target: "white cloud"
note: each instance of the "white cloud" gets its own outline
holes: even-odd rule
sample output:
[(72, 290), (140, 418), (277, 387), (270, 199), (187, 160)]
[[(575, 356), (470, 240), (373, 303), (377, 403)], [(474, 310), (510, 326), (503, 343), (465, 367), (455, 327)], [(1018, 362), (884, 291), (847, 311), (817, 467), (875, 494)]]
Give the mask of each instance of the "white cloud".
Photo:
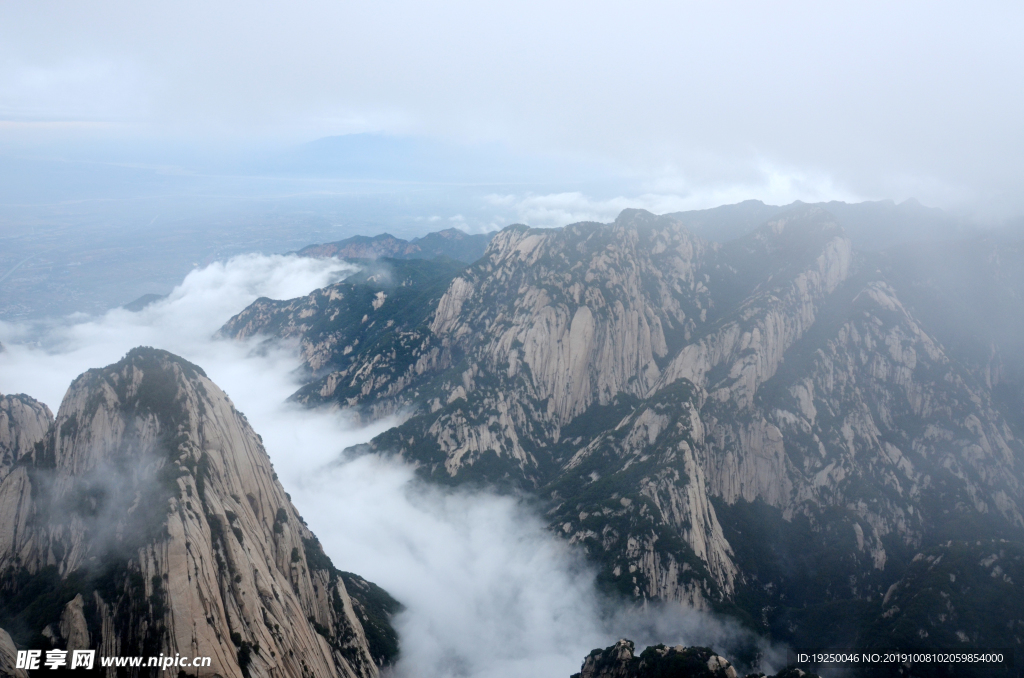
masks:
[(676, 172), (664, 172), (643, 183), (647, 191), (631, 196), (596, 198), (581, 192), (569, 192), (546, 194), (494, 194), (483, 197), (487, 205), (502, 210), (507, 219), (539, 227), (556, 227), (582, 221), (610, 222), (625, 208), (645, 209), (655, 214), (704, 209), (754, 198), (769, 204), (784, 205), (797, 200), (812, 202), (839, 200), (854, 202), (863, 199), (840, 187), (830, 177), (813, 175), (793, 170), (787, 171), (760, 162), (752, 180), (742, 184), (699, 185), (689, 181)]
[(358, 573), (386, 588), (407, 607), (395, 621), (401, 637), (402, 659), (395, 672), (399, 678), (511, 678), (529, 675), (565, 677), (576, 671), (589, 650), (628, 636), (642, 646), (656, 642), (711, 645), (725, 650), (752, 639), (732, 623), (672, 606), (631, 611), (608, 606), (594, 590), (594, 573), (566, 543), (548, 532), (540, 516), (514, 499), (478, 491), (441, 489), (416, 479), (412, 467), (397, 460), (370, 456), (342, 460), (341, 450), (371, 438), (395, 423), (387, 419), (361, 429), (341, 412), (307, 410), (284, 402), (297, 387), (295, 351), (289, 345), (214, 340), (211, 335), (232, 315), (259, 296), (286, 298), (304, 294), (346, 273), (347, 266), (337, 261), (248, 255), (192, 272), (170, 296), (136, 314), (117, 309), (97, 318), (79, 316), (30, 328), (1, 324), (0, 393), (27, 392), (55, 408), (71, 380), (86, 369), (112, 363), (137, 344), (172, 350), (204, 368), (261, 435), (284, 485), (338, 567)]
[(941, 206), (961, 195), (1007, 195), (1020, 207), (1023, 95), (1017, 84), (1024, 75), (1018, 40), (1024, 15), (1021, 3), (865, 2), (840, 5), (803, 2), (648, 3), (627, 9), (618, 2), (485, 4), (396, 2), (387, 5), (317, 1), (286, 5), (221, 2), (130, 3), (117, 0), (101, 4), (0, 3), (0, 93), (8, 108), (49, 119), (73, 119), (82, 113), (147, 127), (157, 139), (174, 132), (249, 140), (299, 139), (368, 130), (472, 141), (497, 141), (534, 154), (562, 153), (644, 172), (670, 163), (692, 176), (725, 174), (729, 184), (744, 185), (744, 165), (761, 158), (803, 169), (821, 168), (862, 194), (899, 199), (905, 187), (951, 186), (954, 191), (915, 196)]

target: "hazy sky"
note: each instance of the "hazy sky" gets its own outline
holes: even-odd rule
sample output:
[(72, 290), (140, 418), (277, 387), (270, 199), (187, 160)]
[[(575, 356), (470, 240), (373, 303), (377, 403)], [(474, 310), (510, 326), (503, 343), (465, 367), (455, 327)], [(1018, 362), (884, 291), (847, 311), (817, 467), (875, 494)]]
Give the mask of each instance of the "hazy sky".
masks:
[(612, 164), (653, 193), (731, 197), (918, 198), (929, 204), (1024, 212), (1024, 39), (1024, 4), (1017, 2), (771, 2), (406, 2), (161, 2), (9, 2), (0, 4), (0, 142), (11, 143), (95, 136), (105, 139), (166, 139), (258, 145), (303, 142), (324, 136), (365, 131), (439, 138), (463, 143), (496, 142), (516, 152)]

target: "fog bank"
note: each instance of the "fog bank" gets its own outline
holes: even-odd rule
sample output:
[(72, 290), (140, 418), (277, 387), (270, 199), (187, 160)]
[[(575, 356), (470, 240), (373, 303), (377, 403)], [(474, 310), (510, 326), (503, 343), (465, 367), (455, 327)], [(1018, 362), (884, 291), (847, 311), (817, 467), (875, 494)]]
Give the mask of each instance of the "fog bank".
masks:
[[(632, 638), (640, 648), (653, 643), (711, 645), (722, 653), (757, 641), (728, 621), (674, 607), (629, 610), (602, 599), (594, 586), (594, 572), (570, 546), (547, 531), (542, 517), (514, 498), (480, 491), (442, 489), (417, 480), (412, 467), (394, 458), (342, 456), (343, 449), (367, 440), (396, 423), (390, 419), (359, 428), (343, 412), (311, 411), (284, 402), (297, 387), (298, 360), (292, 345), (215, 340), (212, 335), (231, 316), (258, 297), (287, 298), (304, 294), (344, 275), (351, 267), (338, 261), (248, 255), (193, 271), (170, 296), (134, 314), (119, 308), (100, 317), (77, 316), (28, 326), (0, 324), (0, 393), (26, 392), (56, 409), (69, 383), (83, 370), (116, 362), (133, 346), (148, 345), (172, 351), (201, 366), (245, 414), (263, 440), (287, 491), (337, 566), (380, 584), (406, 606), (395, 621), (403, 652), (393, 674), (413, 678), (545, 676), (568, 678), (591, 649), (608, 646), (621, 637)], [(779, 654), (762, 644), (771, 659)]]

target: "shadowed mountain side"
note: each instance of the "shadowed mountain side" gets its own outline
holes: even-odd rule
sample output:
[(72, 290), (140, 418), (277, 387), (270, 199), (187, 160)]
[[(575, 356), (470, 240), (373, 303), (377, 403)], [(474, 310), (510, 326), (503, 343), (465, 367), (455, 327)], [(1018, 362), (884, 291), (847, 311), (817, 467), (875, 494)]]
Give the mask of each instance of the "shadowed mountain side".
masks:
[[(227, 397), (198, 367), (164, 351), (137, 347), (117, 364), (86, 372), (74, 381), (43, 441), (20, 456), (0, 487), (0, 622), (20, 648), (96, 649), (99, 655), (211, 656), (213, 673), (223, 676), (377, 676), (379, 666), (395, 657), (396, 637), (387, 620), (396, 605), (384, 592), (356, 576), (336, 570), (282, 488), (259, 438)], [(28, 441), (38, 433), (30, 426)]]
[[(777, 639), (810, 645), (826, 639), (849, 647), (870, 634), (887, 590), (906, 573), (917, 554), (951, 540), (998, 539), (1024, 543), (1024, 429), (979, 363), (971, 363), (931, 333), (942, 302), (927, 294), (914, 297), (927, 311), (906, 305), (900, 291), (916, 283), (912, 274), (894, 274), (898, 253), (861, 255), (830, 210), (799, 204), (771, 217), (743, 236), (722, 244), (695, 235), (682, 218), (626, 209), (613, 224), (581, 223), (550, 230), (511, 226), (495, 235), (483, 257), (442, 283), (438, 274), (414, 310), (404, 311), (368, 289), (357, 302), (330, 299), (324, 291), (279, 304), (269, 313), (258, 303), (227, 324), (224, 334), (298, 336), (304, 345), (326, 347), (307, 362), (314, 378), (294, 396), (303, 403), (354, 409), (370, 417), (411, 410), (404, 423), (376, 437), (365, 450), (397, 454), (418, 464), (422, 474), (447, 485), (480, 482), (532, 494), (545, 505), (552, 530), (588, 552), (605, 587), (640, 602), (657, 599), (728, 612)], [(375, 349), (354, 342), (351, 329), (311, 330), (343, 314), (366, 326), (396, 327)], [(745, 230), (764, 206), (745, 203), (732, 227)], [(911, 609), (898, 614), (910, 625), (926, 623)], [(982, 313), (974, 317), (985, 328), (1002, 326)], [(990, 288), (1015, 277), (992, 275)], [(728, 221), (730, 207), (715, 216)]]
[[(658, 645), (647, 648), (637, 657), (633, 642), (623, 639), (611, 647), (593, 650), (584, 661), (580, 672), (570, 678), (736, 678), (740, 675), (732, 664), (709, 648)], [(794, 669), (786, 669), (769, 678), (820, 678), (816, 675)], [(748, 674), (746, 678), (764, 678), (764, 673)]]
[[(918, 243), (964, 237), (976, 230), (968, 221), (937, 208), (927, 208), (912, 198), (898, 204), (891, 200), (855, 203), (836, 201), (809, 204), (824, 209), (832, 214), (851, 240), (855, 248), (861, 251), (875, 251), (905, 243)], [(740, 203), (703, 210), (696, 210), (665, 215), (679, 220), (689, 229), (702, 237), (724, 243), (746, 235), (767, 221), (804, 204), (798, 201), (786, 206), (767, 205), (758, 200), (749, 200)]]
[(33, 454), (37, 446), (43, 442), (53, 420), (53, 415), (47, 406), (26, 395), (21, 394), (5, 396), (0, 395), (0, 483), (21, 460)]

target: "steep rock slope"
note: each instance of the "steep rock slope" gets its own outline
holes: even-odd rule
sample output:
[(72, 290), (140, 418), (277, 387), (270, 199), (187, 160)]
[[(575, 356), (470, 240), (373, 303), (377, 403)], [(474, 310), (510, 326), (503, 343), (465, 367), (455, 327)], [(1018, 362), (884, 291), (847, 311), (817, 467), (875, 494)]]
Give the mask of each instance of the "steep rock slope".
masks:
[(0, 396), (0, 482), (4, 479), (20, 459), (32, 453), (36, 445), (43, 441), (53, 420), (53, 415), (47, 406), (25, 395)]
[(753, 409), (745, 415), (726, 403), (710, 402), (702, 413), (709, 433), (704, 466), (726, 537), (735, 548), (737, 564), (747, 577), (736, 598), (746, 609), (773, 610), (761, 622), (779, 631), (791, 624), (788, 609), (800, 608), (805, 624), (823, 630), (835, 616), (822, 601), (861, 600), (875, 606), (920, 548), (950, 539), (1021, 538), (1021, 433), (994, 407), (990, 392), (947, 355), (904, 308), (886, 282), (859, 277), (838, 290), (826, 317), (786, 354), (783, 368), (758, 391)]
[[(1024, 538), (1024, 453), (1022, 425), (982, 373), (938, 341), (897, 291), (905, 286), (878, 255), (858, 255), (832, 215), (818, 207), (798, 206), (725, 245), (708, 242), (690, 233), (679, 220), (627, 209), (613, 224), (576, 224), (552, 231), (511, 226), (495, 236), (484, 257), (456, 275), (428, 309), (417, 309), (417, 333), (397, 332), (403, 349), (332, 358), (351, 361), (297, 394), (301, 400), (375, 413), (414, 410), (406, 422), (377, 437), (366, 449), (402, 454), (440, 483), (483, 482), (533, 491), (547, 503), (552, 530), (584, 548), (600, 563), (603, 583), (638, 600), (659, 599), (732, 611), (753, 626), (787, 640), (856, 639), (888, 590), (922, 550), (963, 536), (1020, 541)], [(289, 302), (291, 316), (306, 314), (312, 322), (337, 312), (331, 302), (321, 305), (312, 296)], [(249, 333), (280, 334), (275, 316), (246, 326)], [(829, 616), (855, 620), (842, 629), (828, 626)], [(383, 309), (364, 305), (362, 313), (368, 323)]]
[(967, 368), (992, 391), (997, 403), (1008, 417), (1024, 420), (1024, 229), (1017, 227), (955, 243), (946, 242), (892, 249), (879, 256), (879, 264), (900, 298), (956, 360)]
[(0, 486), (0, 555), (2, 624), (23, 647), (95, 648), (100, 655), (212, 656), (211, 673), (224, 676), (375, 676), (384, 655), (369, 643), (361, 620), (370, 616), (349, 594), (342, 574), (335, 569), (279, 484), (259, 438), (221, 390), (197, 367), (162, 350), (135, 349), (117, 364), (85, 373), (73, 382), (46, 437), (29, 459), (23, 458)]
[(409, 364), (419, 365), (420, 371), (435, 364), (437, 353), (429, 348), (429, 318), (451, 281), (463, 267), (451, 261), (406, 261), (383, 259), (373, 262), (361, 262), (361, 270), (340, 282), (294, 300), (280, 301), (261, 298), (230, 320), (220, 331), (221, 335), (242, 338), (260, 334), (299, 341), (300, 354), (311, 375), (310, 383), (294, 395), (297, 400), (311, 405), (333, 400), (346, 404), (368, 402), (368, 409), (378, 416), (392, 412), (396, 406), (387, 396), (401, 389), (409, 380)]
[(702, 403), (702, 392), (690, 382), (681, 380), (645, 400), (615, 428), (600, 435), (573, 456), (557, 479), (542, 489), (555, 505), (548, 511), (552, 521), (571, 543), (581, 544), (606, 565), (602, 576), (608, 585), (629, 596), (684, 602), (697, 609), (732, 597), (739, 573), (709, 497), (704, 472), (698, 458), (705, 444), (699, 413)]

